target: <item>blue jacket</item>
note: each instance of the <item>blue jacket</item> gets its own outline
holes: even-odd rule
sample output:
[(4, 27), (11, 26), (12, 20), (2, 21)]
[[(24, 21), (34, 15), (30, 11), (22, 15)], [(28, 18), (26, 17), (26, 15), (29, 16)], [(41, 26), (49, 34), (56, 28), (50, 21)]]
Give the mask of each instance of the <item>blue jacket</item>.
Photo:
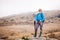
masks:
[(35, 18), (35, 21), (44, 21), (45, 19), (45, 17), (43, 13), (39, 13), (35, 16), (34, 20)]

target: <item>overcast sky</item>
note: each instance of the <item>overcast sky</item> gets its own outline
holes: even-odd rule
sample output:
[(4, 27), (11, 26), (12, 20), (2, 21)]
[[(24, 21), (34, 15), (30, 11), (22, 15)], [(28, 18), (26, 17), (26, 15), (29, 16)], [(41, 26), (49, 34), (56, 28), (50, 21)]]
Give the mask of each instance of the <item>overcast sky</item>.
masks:
[(60, 0), (0, 0), (0, 17), (6, 16), (19, 13), (28, 12), (32, 11), (36, 11), (40, 8), (44, 10), (60, 10)]

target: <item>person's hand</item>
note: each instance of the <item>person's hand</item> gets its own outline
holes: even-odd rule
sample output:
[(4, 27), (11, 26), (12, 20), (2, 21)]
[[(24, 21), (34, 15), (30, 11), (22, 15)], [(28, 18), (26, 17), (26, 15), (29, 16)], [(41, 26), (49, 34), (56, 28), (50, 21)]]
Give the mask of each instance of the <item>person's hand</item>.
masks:
[(36, 23), (38, 22), (36, 21), (35, 21)]
[(41, 23), (41, 20), (40, 21)]

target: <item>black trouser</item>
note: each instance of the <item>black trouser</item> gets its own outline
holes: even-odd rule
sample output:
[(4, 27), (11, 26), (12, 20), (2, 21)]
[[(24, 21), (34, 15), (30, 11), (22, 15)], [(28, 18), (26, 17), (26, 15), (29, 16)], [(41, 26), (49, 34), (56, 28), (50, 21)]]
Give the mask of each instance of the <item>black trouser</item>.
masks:
[(37, 36), (37, 32), (39, 25), (40, 27), (40, 31), (39, 38), (42, 34), (42, 32), (43, 22), (36, 21), (38, 22), (34, 21), (34, 27), (35, 31), (34, 36), (35, 38)]

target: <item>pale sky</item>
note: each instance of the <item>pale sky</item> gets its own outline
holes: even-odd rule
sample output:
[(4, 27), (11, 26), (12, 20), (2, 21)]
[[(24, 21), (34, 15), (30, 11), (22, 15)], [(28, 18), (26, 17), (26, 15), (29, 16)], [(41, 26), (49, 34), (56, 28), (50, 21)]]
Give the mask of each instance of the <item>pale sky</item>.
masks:
[(0, 0), (0, 17), (2, 17), (10, 15), (17, 14), (25, 12), (36, 11), (40, 8), (44, 10), (60, 10), (60, 0)]

